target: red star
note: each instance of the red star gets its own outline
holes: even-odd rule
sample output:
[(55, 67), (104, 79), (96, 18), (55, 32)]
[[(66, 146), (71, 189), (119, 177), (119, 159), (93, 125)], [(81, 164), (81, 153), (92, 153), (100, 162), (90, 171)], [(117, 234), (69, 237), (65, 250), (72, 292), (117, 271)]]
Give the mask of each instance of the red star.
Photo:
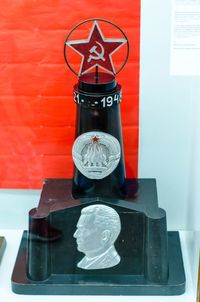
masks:
[(92, 138), (92, 140), (94, 144), (97, 143), (98, 143), (99, 139), (96, 135)]
[(79, 75), (83, 74), (87, 72), (97, 66), (98, 66), (110, 73), (115, 74), (115, 70), (112, 59), (112, 54), (116, 51), (123, 45), (128, 41), (125, 39), (105, 39), (97, 22), (95, 21), (91, 30), (89, 36), (87, 40), (73, 41), (66, 42), (66, 44), (82, 56), (82, 60), (80, 68)]

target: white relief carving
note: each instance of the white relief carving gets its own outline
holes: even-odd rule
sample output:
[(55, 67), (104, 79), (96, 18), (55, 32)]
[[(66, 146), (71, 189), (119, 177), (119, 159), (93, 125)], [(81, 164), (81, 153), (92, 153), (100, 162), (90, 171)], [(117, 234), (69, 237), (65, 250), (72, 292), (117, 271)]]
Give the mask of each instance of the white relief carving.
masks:
[(77, 264), (78, 267), (87, 270), (100, 269), (104, 269), (112, 267), (117, 265), (120, 261), (120, 257), (115, 248), (114, 243), (118, 237), (121, 230), (121, 225), (120, 218), (117, 212), (111, 207), (99, 204), (88, 206), (82, 209), (80, 217), (77, 224), (77, 228), (73, 236), (76, 238), (77, 246), (78, 251), (83, 252), (85, 255), (83, 259)]
[(103, 132), (97, 131), (90, 131), (92, 132), (87, 132), (79, 136), (75, 141), (72, 150), (72, 154), (74, 162), (77, 168), (82, 174), (91, 179), (101, 179), (107, 176), (112, 173), (117, 166), (120, 160), (121, 154), (121, 150), (119, 142), (116, 138), (109, 134)]

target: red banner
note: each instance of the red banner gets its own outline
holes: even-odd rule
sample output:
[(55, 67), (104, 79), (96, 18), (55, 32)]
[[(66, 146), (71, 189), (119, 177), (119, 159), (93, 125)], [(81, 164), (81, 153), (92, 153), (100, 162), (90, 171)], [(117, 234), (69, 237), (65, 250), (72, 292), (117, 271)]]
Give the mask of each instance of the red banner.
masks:
[(5, 0), (0, 3), (0, 71), (1, 75), (0, 92), (0, 187), (9, 188), (40, 188), (44, 178), (52, 177), (57, 178), (67, 178), (72, 177), (73, 169), (71, 150), (74, 139), (75, 128), (75, 114), (76, 106), (73, 101), (73, 85), (77, 82), (77, 78), (66, 67), (63, 56), (63, 47), (66, 36), (70, 29), (82, 20), (96, 17), (110, 20), (122, 28), (127, 35), (130, 43), (130, 56), (127, 64), (117, 78), (123, 89), (123, 97), (121, 107), (126, 168), (128, 177), (137, 177), (138, 155), (138, 124), (139, 102), (139, 55), (140, 33), (140, 0), (132, 0), (123, 1), (115, 0), (103, 0), (99, 1), (85, 0), (79, 1), (17, 0), (13, 1)]

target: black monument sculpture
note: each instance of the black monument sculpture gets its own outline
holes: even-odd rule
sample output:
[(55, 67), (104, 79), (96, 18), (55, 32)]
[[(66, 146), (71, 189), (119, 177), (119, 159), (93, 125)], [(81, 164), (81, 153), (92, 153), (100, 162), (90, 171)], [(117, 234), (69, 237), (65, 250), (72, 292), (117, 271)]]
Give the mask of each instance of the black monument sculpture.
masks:
[[(65, 57), (67, 64), (72, 71), (76, 73), (68, 61), (68, 50), (74, 49), (82, 58), (81, 67), (78, 76), (78, 82), (74, 87), (74, 98), (77, 108), (76, 135), (72, 150), (72, 155), (74, 163), (74, 179), (45, 179), (38, 207), (29, 211), (29, 230), (24, 232), (12, 276), (12, 288), (15, 293), (22, 294), (114, 295), (175, 295), (182, 294), (185, 289), (185, 277), (179, 236), (178, 232), (167, 232), (166, 217), (165, 211), (158, 207), (155, 179), (126, 179), (125, 171), (123, 145), (120, 112), (120, 105), (122, 97), (121, 87), (116, 80), (116, 74), (121, 70), (125, 63), (116, 71), (112, 59), (113, 53), (122, 47), (126, 47), (128, 58), (129, 46), (127, 37), (119, 27), (115, 26), (119, 32), (119, 39), (106, 39), (99, 24), (105, 23), (112, 28), (113, 24), (108, 21), (100, 19), (91, 19), (78, 24), (66, 38), (64, 49)], [(83, 24), (89, 26), (87, 40), (71, 40), (71, 33)]]

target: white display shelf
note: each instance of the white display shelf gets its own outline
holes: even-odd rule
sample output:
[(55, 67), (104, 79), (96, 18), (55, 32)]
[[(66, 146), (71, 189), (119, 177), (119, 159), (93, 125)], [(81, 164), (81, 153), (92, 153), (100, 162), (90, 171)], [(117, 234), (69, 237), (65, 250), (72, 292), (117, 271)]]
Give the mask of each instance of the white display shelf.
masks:
[[(0, 235), (5, 237), (7, 242), (7, 246), (2, 261), (0, 265), (0, 301), (7, 301), (15, 302), (19, 301), (21, 302), (36, 301), (46, 301), (50, 302), (61, 301), (69, 301), (80, 302), (80, 300), (83, 302), (94, 302), (94, 296), (48, 296), (18, 295), (13, 293), (11, 289), (11, 276), (14, 265), (20, 242), (22, 234), (22, 230), (12, 230), (0, 229)], [(130, 302), (128, 301), (141, 302), (196, 302), (196, 293), (193, 286), (191, 270), (189, 258), (189, 246), (190, 236), (192, 232), (181, 231), (180, 234), (182, 248), (186, 277), (186, 291), (183, 295), (177, 296), (111, 296), (95, 296), (95, 302), (106, 301), (113, 302), (123, 301)]]

